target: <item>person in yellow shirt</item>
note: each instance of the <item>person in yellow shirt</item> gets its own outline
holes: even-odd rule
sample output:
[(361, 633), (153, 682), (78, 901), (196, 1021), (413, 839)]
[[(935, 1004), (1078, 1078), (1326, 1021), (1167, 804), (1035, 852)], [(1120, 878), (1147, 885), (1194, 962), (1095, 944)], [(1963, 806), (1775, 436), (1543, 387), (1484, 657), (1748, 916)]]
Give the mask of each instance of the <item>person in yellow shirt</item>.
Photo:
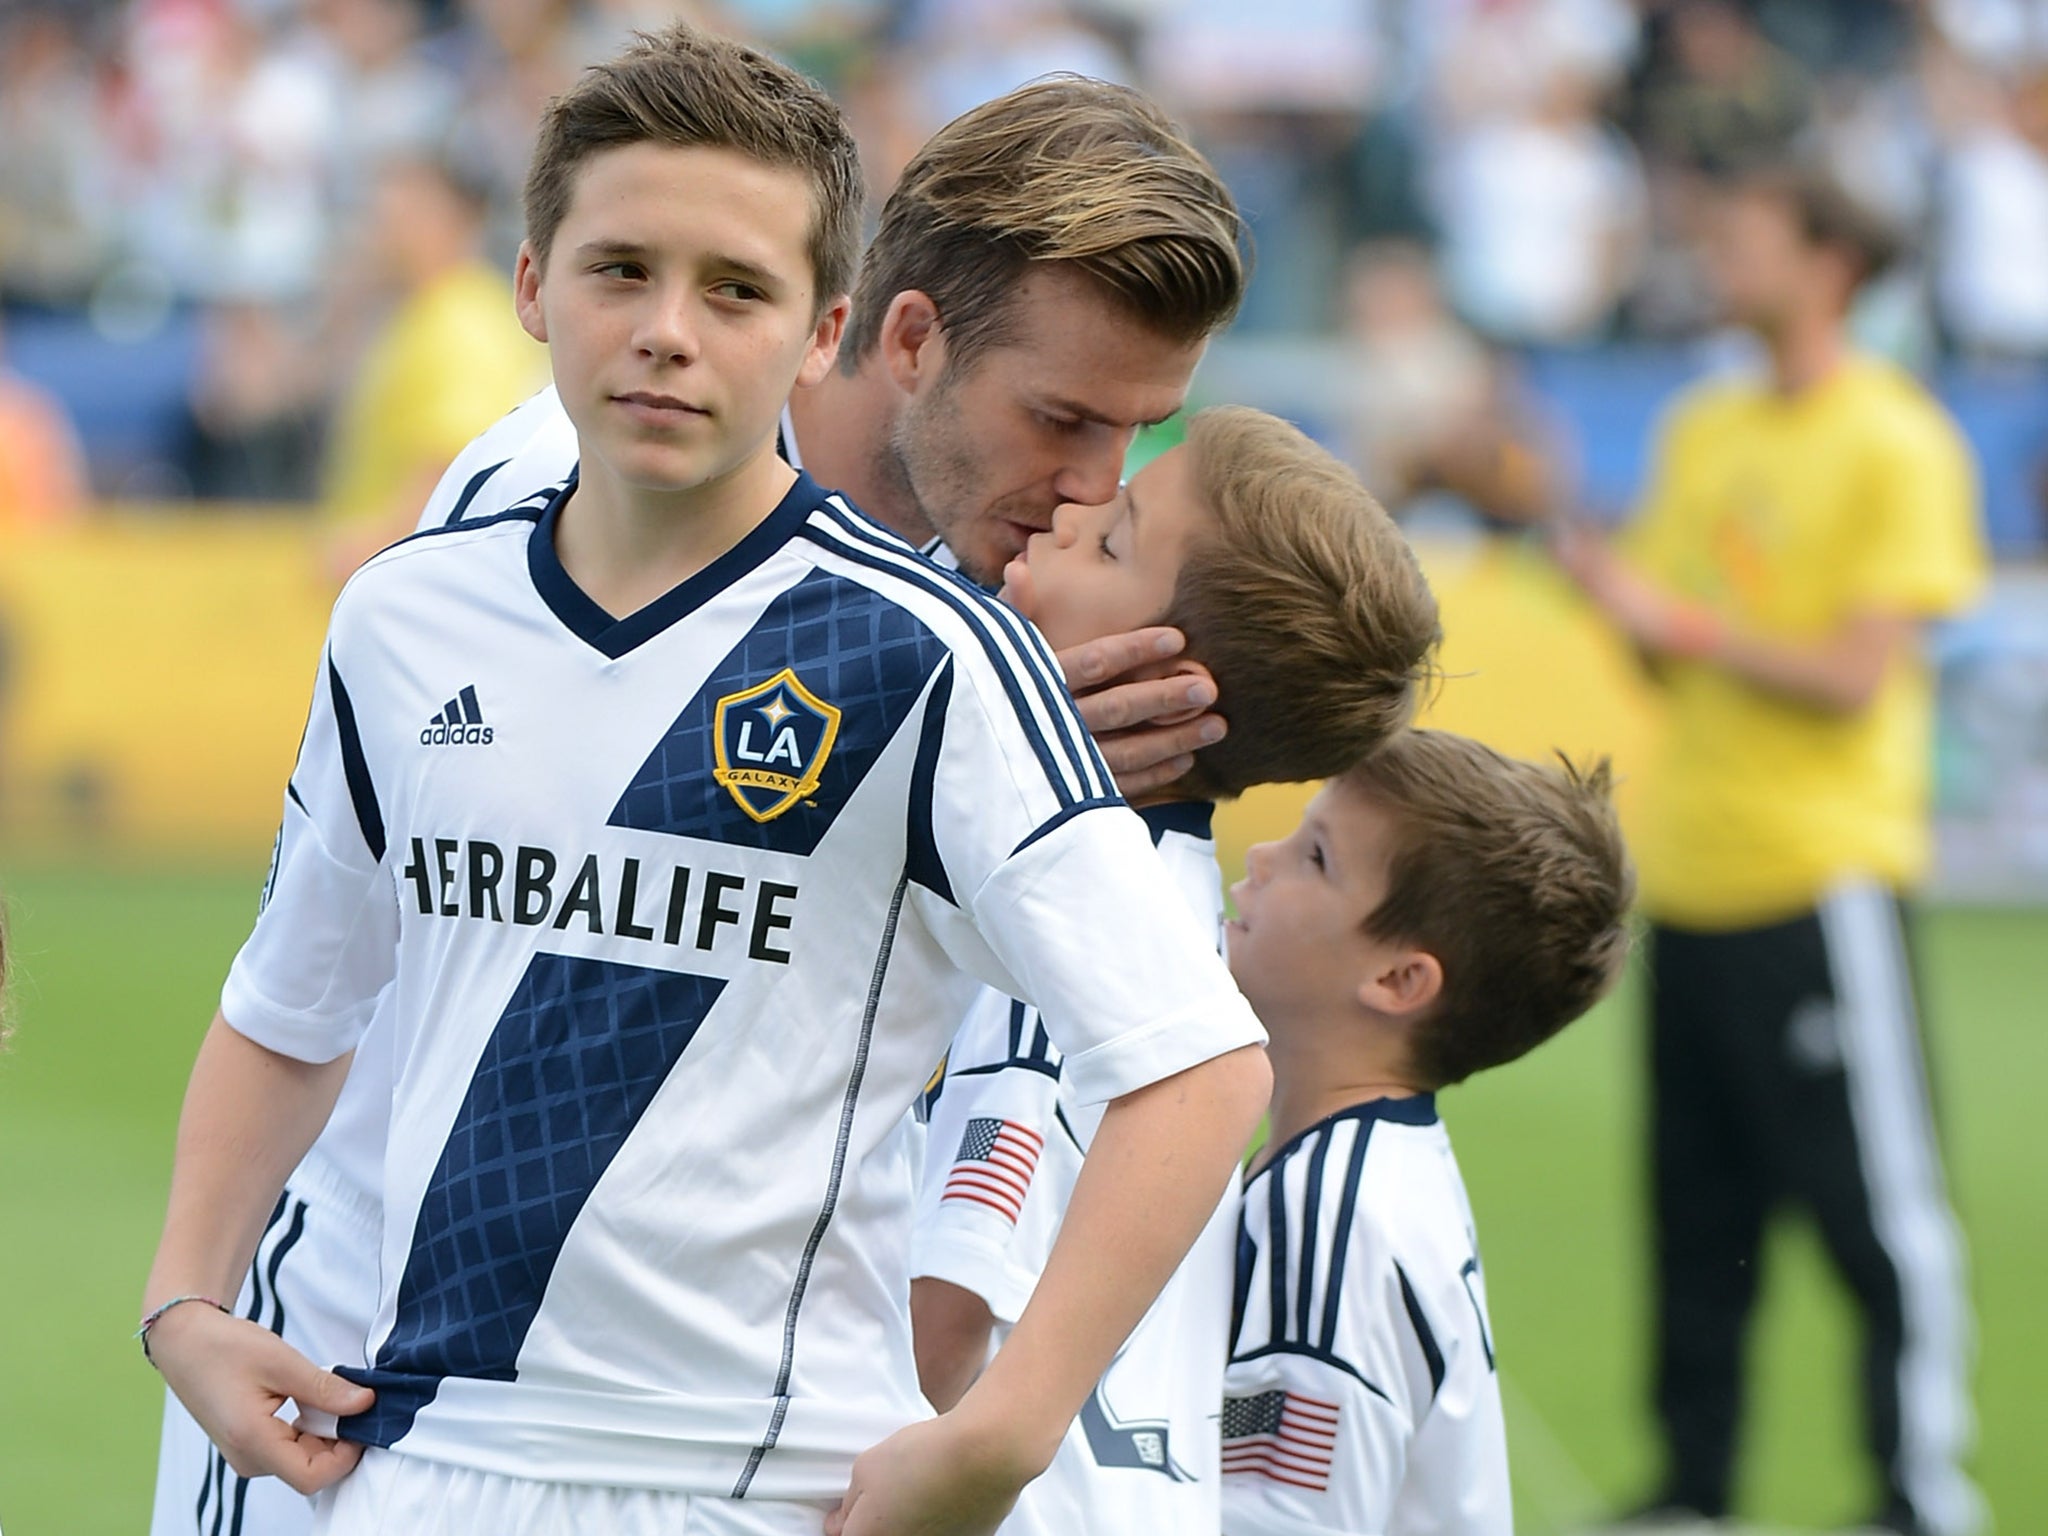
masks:
[(322, 499), (329, 563), (339, 579), (377, 551), (411, 532), (442, 470), (471, 439), (548, 381), (546, 351), (523, 332), (514, 309), (510, 278), (481, 256), (488, 212), (485, 193), (446, 162), (425, 154), (395, 157), (380, 168), (369, 212), (373, 245), (384, 276), (400, 297), (364, 354), (336, 417), (325, 469)]
[(1907, 373), (1851, 347), (1844, 322), (1854, 292), (1892, 257), (1891, 236), (1823, 177), (1777, 167), (1732, 183), (1709, 212), (1708, 266), (1731, 319), (1762, 340), (1770, 362), (1765, 378), (1698, 387), (1670, 412), (1644, 504), (1618, 551), (1578, 527), (1560, 531), (1559, 555), (1595, 603), (1636, 644), (1668, 696), (1667, 740), (1645, 796), (1634, 848), (1651, 929), (1652, 1135), (1657, 1301), (1655, 1399), (1668, 1454), (1664, 1483), (1652, 1503), (1613, 1530), (1711, 1530), (1728, 1512), (1745, 1349), (1766, 1219), (1785, 1206), (1807, 1211), (1862, 1313), (1865, 1432), (1885, 1485), (1870, 1529), (1912, 1536), (1965, 1536), (1982, 1528), (1981, 1502), (1960, 1465), (1971, 1433), (1964, 1256), (1934, 1139), (1900, 898), (1927, 864), (1931, 689), (1921, 630), (1969, 604), (1985, 579), (1975, 469), (1954, 422)]

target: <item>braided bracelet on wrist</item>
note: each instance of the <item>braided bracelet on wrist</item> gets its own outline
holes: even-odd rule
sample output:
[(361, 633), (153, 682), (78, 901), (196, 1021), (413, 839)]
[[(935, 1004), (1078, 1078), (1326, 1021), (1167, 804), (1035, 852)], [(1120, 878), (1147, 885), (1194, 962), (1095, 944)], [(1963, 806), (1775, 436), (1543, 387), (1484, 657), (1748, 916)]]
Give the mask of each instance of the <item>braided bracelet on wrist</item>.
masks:
[(195, 1294), (174, 1296), (144, 1315), (133, 1336), (140, 1342), (145, 1359), (154, 1367), (155, 1363), (149, 1347), (149, 1336), (152, 1329), (165, 1315), (178, 1306), (190, 1302), (204, 1303), (224, 1313), (229, 1313), (231, 1309), (211, 1297)]

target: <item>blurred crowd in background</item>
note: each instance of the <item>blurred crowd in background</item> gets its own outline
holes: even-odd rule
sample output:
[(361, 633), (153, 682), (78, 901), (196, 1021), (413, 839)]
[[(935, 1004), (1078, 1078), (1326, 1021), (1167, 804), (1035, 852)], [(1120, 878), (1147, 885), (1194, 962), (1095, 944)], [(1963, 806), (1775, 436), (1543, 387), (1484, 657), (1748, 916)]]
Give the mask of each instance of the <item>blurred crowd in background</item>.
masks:
[[(1474, 422), (1523, 414), (1546, 460), (1577, 463), (1578, 493), (1619, 511), (1645, 434), (1572, 431), (1694, 369), (1715, 320), (1688, 220), (1714, 177), (1794, 152), (1819, 159), (1909, 236), (1909, 259), (1867, 297), (1856, 323), (1866, 342), (1939, 374), (1988, 466), (1993, 534), (2005, 553), (2035, 550), (2048, 520), (2048, 233), (2048, 0), (895, 0), (0, 0), (0, 521), (55, 514), (89, 497), (302, 502), (372, 530), (418, 499), (455, 446), (545, 377), (515, 329), (504, 283), (519, 238), (519, 187), (541, 104), (628, 32), (682, 15), (761, 42), (824, 80), (860, 132), (877, 203), (911, 150), (957, 112), (1043, 72), (1066, 68), (1144, 86), (1188, 125), (1246, 206), (1257, 244), (1255, 283), (1208, 383), (1289, 413), (1346, 450), (1390, 504), (1457, 482), (1458, 444)], [(1506, 462), (1482, 501), (1558, 495), (1556, 474)]]

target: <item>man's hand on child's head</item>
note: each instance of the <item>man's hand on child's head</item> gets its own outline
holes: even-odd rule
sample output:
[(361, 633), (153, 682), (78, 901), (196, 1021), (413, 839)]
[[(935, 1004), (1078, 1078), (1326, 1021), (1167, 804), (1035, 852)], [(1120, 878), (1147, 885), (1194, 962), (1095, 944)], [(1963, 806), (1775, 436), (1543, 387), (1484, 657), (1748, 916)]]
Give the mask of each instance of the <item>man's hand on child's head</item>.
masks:
[(1176, 675), (1139, 681), (1125, 681), (1129, 673), (1179, 655), (1186, 641), (1177, 629), (1156, 627), (1088, 641), (1058, 653), (1057, 658), (1084, 720), (1127, 799), (1174, 782), (1190, 769), (1194, 751), (1221, 739), (1227, 727), (1220, 716), (1205, 712), (1216, 700), (1216, 688), (1208, 679)]
[(320, 1368), (266, 1328), (208, 1307), (184, 1306), (164, 1315), (150, 1332), (150, 1353), (166, 1380), (239, 1476), (276, 1475), (299, 1493), (310, 1494), (339, 1480), (354, 1468), (363, 1451), (361, 1445), (313, 1434), (274, 1416), (288, 1398), (301, 1408), (338, 1416), (363, 1412), (373, 1404), (375, 1393)]
[(1044, 1461), (1029, 1465), (1015, 1436), (957, 1409), (900, 1430), (856, 1458), (848, 1490), (839, 1507), (825, 1517), (825, 1536), (991, 1536), (1013, 1507), (1023, 1486), (1044, 1469)]

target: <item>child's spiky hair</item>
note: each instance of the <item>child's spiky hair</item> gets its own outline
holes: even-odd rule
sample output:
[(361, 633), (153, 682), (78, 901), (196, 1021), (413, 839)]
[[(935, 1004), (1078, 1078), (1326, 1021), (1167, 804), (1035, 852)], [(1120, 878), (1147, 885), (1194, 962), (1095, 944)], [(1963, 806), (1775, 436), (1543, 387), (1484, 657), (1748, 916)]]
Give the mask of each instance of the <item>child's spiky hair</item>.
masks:
[(1250, 407), (1224, 406), (1202, 410), (1189, 419), (1187, 442), (1198, 496), (1216, 524), (1186, 554), (1166, 622), (1184, 631), (1187, 655), (1210, 669), (1229, 730), (1222, 741), (1200, 750), (1180, 789), (1209, 798), (1237, 795), (1255, 784), (1314, 780), (1336, 775), (1409, 722), (1418, 694), (1434, 674), (1434, 654), (1441, 638), (1437, 604), (1410, 549), (1391, 519), (1348, 467), (1289, 423)]
[(1443, 967), (1443, 991), (1411, 1036), (1411, 1060), (1421, 1079), (1435, 1088), (1521, 1056), (1588, 1010), (1612, 985), (1627, 958), (1634, 879), (1613, 806), (1611, 766), (1604, 758), (1583, 769), (1560, 754), (1557, 768), (1520, 761), (1453, 732), (1405, 731), (1343, 776), (1342, 785), (1388, 813), (1398, 830), (1389, 861), (1386, 896), (1365, 921), (1368, 934), (1432, 953)]

